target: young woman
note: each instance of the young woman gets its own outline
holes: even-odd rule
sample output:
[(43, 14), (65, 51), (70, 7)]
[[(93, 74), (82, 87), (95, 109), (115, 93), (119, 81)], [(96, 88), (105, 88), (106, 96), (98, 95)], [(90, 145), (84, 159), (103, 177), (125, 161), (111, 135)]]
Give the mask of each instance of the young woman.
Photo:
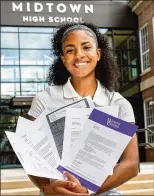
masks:
[[(106, 38), (100, 34), (99, 30), (94, 25), (85, 23), (83, 24), (67, 24), (63, 26), (58, 30), (53, 39), (53, 47), (55, 58), (54, 62), (50, 69), (48, 78), (49, 86), (43, 91), (39, 93), (34, 97), (29, 114), (32, 120), (36, 119), (45, 108), (52, 111), (67, 104), (71, 103), (89, 95), (91, 96), (96, 106), (117, 105), (119, 106), (119, 113), (118, 117), (121, 119), (131, 123), (135, 123), (133, 111), (130, 104), (123, 96), (116, 92), (116, 88), (119, 76), (119, 71), (115, 59), (110, 52)], [(136, 136), (134, 135), (132, 139), (121, 156), (120, 161), (114, 168), (113, 175), (108, 177), (97, 192), (97, 194), (111, 195), (118, 194), (114, 188), (120, 185), (137, 175), (138, 171), (138, 150)], [(65, 175), (68, 179), (67, 181), (59, 180), (52, 180), (50, 183), (49, 179), (30, 176), (31, 180), (43, 191), (45, 195), (63, 194), (68, 195), (78, 195), (89, 194), (88, 190), (80, 184), (80, 182), (73, 176), (66, 172)]]

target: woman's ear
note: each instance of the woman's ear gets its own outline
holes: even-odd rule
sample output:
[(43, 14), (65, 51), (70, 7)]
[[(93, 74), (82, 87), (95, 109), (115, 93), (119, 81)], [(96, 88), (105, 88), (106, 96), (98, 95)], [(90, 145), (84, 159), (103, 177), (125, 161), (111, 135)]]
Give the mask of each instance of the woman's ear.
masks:
[(65, 56), (61, 55), (61, 59), (65, 67), (65, 62), (64, 57)]
[(98, 62), (101, 58), (102, 53), (100, 48), (97, 48), (97, 60)]

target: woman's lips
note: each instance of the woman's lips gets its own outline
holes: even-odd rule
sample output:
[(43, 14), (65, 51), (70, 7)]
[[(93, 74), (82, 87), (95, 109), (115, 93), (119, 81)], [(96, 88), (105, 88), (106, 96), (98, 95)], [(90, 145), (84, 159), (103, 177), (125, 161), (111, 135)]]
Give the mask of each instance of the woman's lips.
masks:
[(74, 66), (77, 67), (82, 67), (88, 64), (88, 62), (81, 62), (79, 63), (74, 63)]

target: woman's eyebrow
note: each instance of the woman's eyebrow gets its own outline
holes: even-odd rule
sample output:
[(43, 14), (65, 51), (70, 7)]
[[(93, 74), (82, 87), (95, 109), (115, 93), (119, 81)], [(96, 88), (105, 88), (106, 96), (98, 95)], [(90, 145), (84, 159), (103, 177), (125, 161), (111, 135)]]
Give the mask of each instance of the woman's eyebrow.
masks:
[(85, 41), (87, 42), (83, 42), (81, 45), (89, 44), (91, 42)]
[[(68, 47), (75, 47), (74, 44), (69, 44), (65, 46), (64, 49)], [(89, 44), (91, 42), (85, 41), (87, 42), (82, 42), (81, 45)]]
[(74, 45), (73, 44), (69, 44), (65, 46), (64, 49), (67, 47), (74, 47)]

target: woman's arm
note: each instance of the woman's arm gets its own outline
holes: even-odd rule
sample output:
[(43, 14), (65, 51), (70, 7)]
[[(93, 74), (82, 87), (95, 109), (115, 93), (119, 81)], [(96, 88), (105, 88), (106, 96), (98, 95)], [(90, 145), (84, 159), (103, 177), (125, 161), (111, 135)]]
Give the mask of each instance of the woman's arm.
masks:
[(137, 175), (138, 171), (138, 164), (139, 162), (138, 157), (139, 159), (138, 152), (137, 138), (135, 134), (124, 151), (121, 157), (120, 162), (120, 163), (115, 166), (114, 171), (112, 176), (109, 176), (99, 189), (97, 192), (99, 194), (109, 190), (113, 188), (115, 188), (119, 186)]

